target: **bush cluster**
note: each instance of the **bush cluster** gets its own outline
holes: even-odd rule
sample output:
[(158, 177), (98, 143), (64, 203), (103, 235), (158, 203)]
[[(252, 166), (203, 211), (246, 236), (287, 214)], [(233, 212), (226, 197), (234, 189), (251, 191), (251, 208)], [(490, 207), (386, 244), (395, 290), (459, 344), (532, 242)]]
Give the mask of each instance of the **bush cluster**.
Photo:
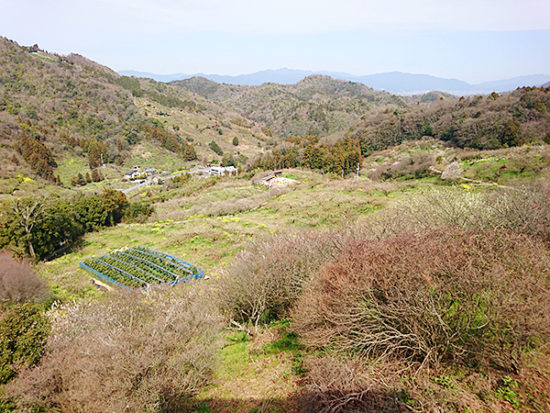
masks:
[(340, 349), (370, 357), (389, 357), (433, 364), (440, 362), (454, 362), (474, 367), (482, 364), (512, 371), (516, 370), (518, 357), (526, 347), (550, 340), (550, 261), (544, 245), (525, 236), (499, 232), (474, 233), (450, 229), (444, 231), (430, 231), (416, 235), (405, 235), (378, 241), (365, 241), (350, 245), (342, 255), (324, 266), (319, 275), (300, 299), (294, 313), (297, 329), (309, 342), (318, 346), (333, 345)]
[(284, 317), (300, 295), (303, 287), (326, 261), (336, 253), (343, 238), (342, 234), (335, 232), (317, 233), (312, 231), (288, 235), (278, 235), (253, 242), (248, 249), (236, 258), (233, 264), (219, 281), (220, 306), (224, 314), (238, 323), (251, 322), (256, 325)]
[(6, 251), (0, 251), (0, 303), (10, 302), (14, 303), (33, 302), (39, 302), (47, 296), (47, 288), (44, 282), (33, 271), (29, 262), (16, 260)]
[(160, 411), (182, 411), (187, 399), (207, 383), (211, 376), (217, 348), (217, 338), (221, 324), (215, 308), (210, 301), (204, 299), (206, 292), (199, 285), (150, 290), (145, 293), (136, 292), (113, 294), (99, 302), (91, 300), (67, 305), (55, 313), (52, 331), (47, 343), (45, 355), (38, 366), (25, 372), (8, 385), (8, 391), (17, 403), (19, 411), (84, 411), (88, 412), (125, 411), (155, 412)]
[[(423, 411), (472, 408), (494, 410), (499, 402), (484, 397), (461, 399), (465, 387), (459, 391), (448, 372), (459, 371), (484, 386), (498, 390), (496, 394), (519, 403), (518, 393), (510, 393), (502, 384), (502, 374), (521, 377), (525, 406), (549, 406), (550, 402), (542, 389), (548, 385), (545, 350), (550, 338), (550, 257), (548, 253), (550, 220), (547, 185), (528, 188), (498, 189), (481, 192), (446, 189), (424, 193), (394, 210), (379, 214), (368, 222), (329, 232), (303, 232), (292, 235), (276, 235), (251, 245), (225, 273), (218, 290), (223, 314), (239, 326), (266, 324), (273, 319), (291, 317), (291, 327), (311, 350), (304, 363), (303, 392), (299, 400), (305, 411), (402, 411), (409, 408)], [(466, 380), (460, 386), (472, 385)], [(533, 404), (533, 397), (542, 399)]]

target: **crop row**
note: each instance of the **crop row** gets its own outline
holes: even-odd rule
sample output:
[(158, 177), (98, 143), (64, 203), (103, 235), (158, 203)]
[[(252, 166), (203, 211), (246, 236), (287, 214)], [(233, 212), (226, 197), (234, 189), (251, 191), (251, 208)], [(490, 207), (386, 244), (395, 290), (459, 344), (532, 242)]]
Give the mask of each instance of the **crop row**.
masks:
[(96, 271), (108, 277), (121, 284), (125, 285), (129, 287), (143, 287), (147, 285), (143, 282), (129, 276), (119, 269), (110, 265), (102, 260), (95, 257), (84, 261), (84, 264)]
[(133, 255), (139, 256), (164, 267), (170, 269), (174, 272), (188, 275), (192, 275), (198, 272), (197, 268), (189, 264), (175, 258), (171, 256), (160, 252), (147, 249), (142, 247), (132, 248), (126, 250)]
[(144, 248), (127, 248), (122, 250), (118, 250), (101, 257), (93, 257), (88, 259), (83, 262), (83, 268), (109, 278), (116, 282), (129, 287), (145, 287), (153, 284), (168, 283), (174, 283), (180, 280), (188, 280), (190, 277), (199, 278), (205, 274), (192, 265), (166, 254)]

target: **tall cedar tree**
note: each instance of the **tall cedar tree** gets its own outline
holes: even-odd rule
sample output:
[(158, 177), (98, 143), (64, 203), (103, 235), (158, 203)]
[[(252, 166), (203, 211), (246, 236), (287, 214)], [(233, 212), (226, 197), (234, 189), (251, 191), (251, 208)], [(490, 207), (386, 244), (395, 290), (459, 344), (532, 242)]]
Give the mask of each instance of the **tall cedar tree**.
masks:
[(37, 174), (45, 179), (53, 181), (54, 179), (54, 170), (57, 166), (52, 153), (48, 147), (38, 140), (30, 137), (24, 130), (21, 135), (21, 141), (18, 149), (20, 153), (30, 166)]

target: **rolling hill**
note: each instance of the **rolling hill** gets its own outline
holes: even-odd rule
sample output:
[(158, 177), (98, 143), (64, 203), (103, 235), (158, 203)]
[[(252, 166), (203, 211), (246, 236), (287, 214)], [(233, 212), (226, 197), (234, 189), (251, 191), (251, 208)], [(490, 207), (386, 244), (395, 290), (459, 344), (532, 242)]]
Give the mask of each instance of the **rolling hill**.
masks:
[(323, 138), (318, 145), (333, 144), (343, 137), (359, 141), (363, 153), (427, 136), (443, 140), (460, 147), (495, 148), (549, 140), (550, 128), (548, 118), (549, 96), (545, 88), (523, 88), (511, 93), (457, 99), (441, 91), (405, 97), (371, 89), (362, 83), (338, 79), (323, 75), (309, 75), (295, 84), (264, 83), (258, 86), (229, 85), (198, 77), (166, 83), (147, 78), (122, 76), (108, 68), (76, 54), (61, 56), (45, 52), (37, 46), (23, 47), (5, 38), (0, 38), (0, 63), (3, 69), (0, 78), (0, 153), (8, 161), (1, 170), (2, 194), (10, 197), (25, 184), (37, 178), (66, 187), (78, 173), (89, 174), (102, 164), (102, 174), (113, 179), (122, 176), (123, 171), (136, 163), (163, 170), (179, 170), (198, 162), (207, 163), (232, 162), (242, 164), (277, 145), (286, 138), (312, 135)]
[(272, 134), (279, 135), (284, 137), (296, 135), (325, 135), (345, 129), (348, 125), (373, 108), (391, 106), (406, 107), (411, 101), (385, 92), (375, 91), (360, 83), (345, 81), (321, 75), (311, 75), (295, 84), (287, 85), (268, 83), (257, 86), (242, 86), (217, 83), (202, 77), (196, 77), (171, 83), (235, 110), (251, 120), (265, 124)]
[(500, 95), (496, 93), (484, 96), (480, 95), (455, 100), (447, 99), (436, 100), (428, 104), (413, 105), (404, 110), (384, 111), (366, 113), (358, 122), (349, 129), (345, 135), (359, 140), (364, 153), (399, 144), (403, 141), (434, 137), (455, 146), (482, 149), (492, 149), (522, 145), (528, 143), (550, 143), (550, 116), (548, 112), (550, 105), (550, 90), (544, 87), (538, 88), (527, 87)]
[[(85, 174), (103, 163), (107, 165), (104, 173), (116, 176), (134, 163), (147, 163), (159, 169), (181, 169), (189, 160), (219, 161), (222, 156), (210, 150), (209, 143), (214, 142), (225, 152), (239, 156), (253, 156), (269, 139), (254, 122), (244, 121), (239, 114), (184, 89), (147, 79), (139, 80), (122, 76), (108, 68), (75, 54), (64, 56), (44, 52), (38, 46), (23, 47), (5, 38), (0, 38), (0, 149), (3, 159), (10, 160), (2, 169), (1, 178), (14, 181), (1, 190), (11, 194), (19, 181), (28, 176), (68, 185), (72, 177), (80, 172)], [(234, 138), (238, 138), (238, 146), (234, 145)]]

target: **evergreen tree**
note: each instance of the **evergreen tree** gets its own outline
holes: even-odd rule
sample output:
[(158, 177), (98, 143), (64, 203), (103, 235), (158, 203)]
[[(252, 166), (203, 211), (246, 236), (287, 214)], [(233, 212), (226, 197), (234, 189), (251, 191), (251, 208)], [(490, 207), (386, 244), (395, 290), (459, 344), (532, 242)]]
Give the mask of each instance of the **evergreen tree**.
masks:
[(191, 144), (188, 144), (184, 142), (183, 145), (183, 151), (182, 155), (184, 160), (189, 161), (198, 159), (194, 148)]
[(21, 140), (18, 149), (22, 156), (36, 173), (45, 179), (53, 181), (54, 179), (54, 175), (53, 171), (57, 164), (54, 159), (52, 152), (41, 142), (37, 139), (29, 137), (25, 130), (21, 135)]
[(223, 155), (223, 151), (219, 146), (213, 139), (209, 144), (210, 149), (218, 155), (221, 156)]
[(101, 180), (101, 178), (96, 168), (92, 171), (91, 178), (93, 182), (100, 182)]
[(223, 159), (222, 157), (221, 165), (225, 167), (230, 166), (236, 166), (236, 162), (232, 154), (224, 154)]
[(520, 138), (520, 122), (515, 119), (509, 119), (504, 129), (501, 139), (501, 144), (509, 146), (517, 146), (519, 142)]

